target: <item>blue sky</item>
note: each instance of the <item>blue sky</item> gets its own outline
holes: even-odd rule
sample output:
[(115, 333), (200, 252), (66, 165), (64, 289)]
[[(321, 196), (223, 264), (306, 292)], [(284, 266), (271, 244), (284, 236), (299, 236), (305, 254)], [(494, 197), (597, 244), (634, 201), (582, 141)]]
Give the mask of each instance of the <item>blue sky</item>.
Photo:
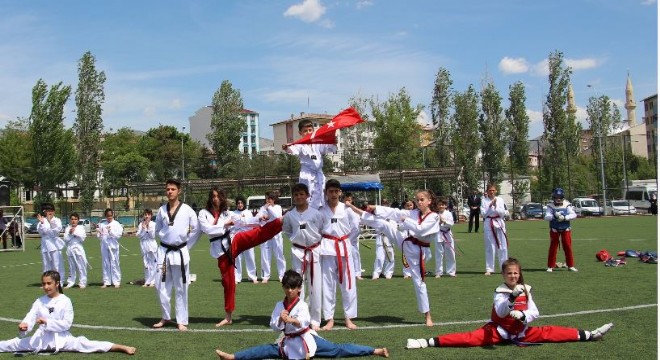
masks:
[[(335, 114), (347, 106), (349, 99), (354, 96), (385, 98), (405, 87), (414, 103), (429, 107), (435, 75), (441, 66), (449, 70), (456, 90), (463, 91), (472, 83), (478, 90), (486, 76), (500, 89), (504, 109), (508, 106), (508, 87), (518, 80), (526, 84), (527, 106), (531, 118), (530, 137), (542, 134), (541, 107), (548, 89), (546, 57), (558, 49), (573, 69), (572, 81), (579, 110), (578, 118), (583, 121), (588, 97), (605, 93), (623, 107), (627, 72), (632, 76), (639, 122), (643, 115), (642, 99), (658, 93), (658, 0), (426, 0), (406, 1), (384, 0), (225, 0), (53, 1), (0, 1), (0, 127), (13, 118), (30, 116), (32, 87), (40, 77), (50, 85), (61, 82), (77, 87), (77, 62), (87, 50), (97, 58), (97, 69), (106, 72), (104, 122), (106, 129), (125, 127), (144, 130), (163, 124), (182, 128), (199, 107), (207, 105), (223, 80), (229, 80), (241, 93), (246, 108), (260, 113), (262, 136), (272, 138), (272, 124), (300, 112)], [(67, 106), (67, 126), (75, 120), (73, 96)]]

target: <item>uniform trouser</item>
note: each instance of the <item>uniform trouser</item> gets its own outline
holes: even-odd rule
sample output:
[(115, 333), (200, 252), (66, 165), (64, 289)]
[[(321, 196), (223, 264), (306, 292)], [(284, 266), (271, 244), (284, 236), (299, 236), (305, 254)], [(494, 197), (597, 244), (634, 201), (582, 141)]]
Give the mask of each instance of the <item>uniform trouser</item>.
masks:
[(42, 256), (43, 272), (51, 270), (55, 270), (59, 272), (61, 279), (65, 279), (65, 269), (64, 262), (61, 250), (54, 250), (50, 251), (42, 252)]
[(157, 260), (157, 252), (144, 252), (143, 255), (144, 273), (145, 281), (145, 285), (156, 284), (156, 279), (158, 267)]
[(242, 280), (242, 275), (243, 261), (245, 261), (245, 266), (248, 278), (252, 281), (257, 280), (255, 258), (254, 249), (248, 249), (241, 254), (237, 257), (235, 259), (236, 274), (235, 279), (236, 283), (240, 283)]
[(402, 246), (403, 252), (407, 259), (412, 280), (417, 302), (419, 312), (424, 314), (430, 311), (430, 307), (428, 298), (428, 294), (426, 284), (422, 278), (423, 271), (420, 261), (420, 253), (424, 254), (424, 248), (411, 242), (405, 242)]
[[(357, 357), (373, 355), (375, 350), (373, 347), (349, 343), (340, 344), (336, 344), (324, 339), (317, 335), (313, 335), (317, 346), (316, 352), (313, 358), (340, 358)], [(235, 353), (234, 355), (236, 360), (248, 360), (271, 359), (283, 358), (280, 353), (278, 344), (265, 344), (246, 349)]]
[(218, 267), (220, 271), (224, 291), (225, 311), (230, 313), (234, 311), (235, 307), (235, 292), (236, 288), (235, 275), (236, 272), (233, 264), (234, 258), (246, 250), (262, 244), (272, 238), (282, 230), (282, 220), (278, 218), (260, 227), (249, 230), (236, 233), (231, 240), (231, 254), (232, 258), (231, 260), (226, 252), (217, 259)]
[(376, 257), (374, 263), (374, 270), (371, 278), (378, 279), (381, 273), (387, 278), (391, 277), (394, 271), (394, 262), (395, 264), (394, 251), (393, 246), (386, 246), (376, 244)]
[(560, 239), (561, 237), (561, 244), (563, 248), (567, 265), (569, 267), (574, 267), (574, 261), (572, 249), (572, 241), (571, 230), (570, 229), (560, 232), (550, 231), (550, 245), (548, 253), (548, 257), (547, 268), (555, 268), (557, 253)]
[(79, 249), (77, 252), (68, 254), (69, 271), (69, 275), (67, 280), (67, 284), (73, 286), (76, 281), (78, 273), (79, 286), (87, 286), (87, 265), (86, 256), (83, 249), (81, 253)]
[(479, 228), (479, 219), (480, 211), (479, 209), (475, 210), (470, 209), (469, 218), (469, 232), (471, 232), (473, 227), (473, 221), (474, 223), (474, 228), (475, 232), (478, 232)]
[[(456, 257), (454, 245), (454, 238), (449, 236), (445, 237), (442, 233), (440, 236), (440, 242), (435, 242), (435, 274), (438, 275), (448, 274), (448, 275), (452, 276), (456, 274)], [(445, 272), (442, 265), (446, 265), (446, 270)]]
[[(166, 278), (164, 282), (162, 280), (162, 266), (157, 266), (157, 276), (155, 284), (161, 307), (162, 319), (167, 320), (171, 320), (171, 303), (170, 305), (172, 291), (174, 288), (175, 298), (175, 306), (176, 320), (177, 324), (188, 325), (188, 294), (189, 280), (188, 276), (184, 284), (180, 263), (172, 265), (168, 263), (166, 255)], [(185, 263), (184, 268), (185, 274), (189, 274), (189, 263)], [(179, 253), (175, 252), (175, 256), (179, 257)]]
[(356, 277), (357, 276), (362, 276), (362, 269), (361, 258), (359, 250), (359, 241), (355, 240), (357, 241), (355, 243), (351, 243), (352, 249), (352, 266), (355, 272)]
[[(492, 345), (507, 341), (500, 336), (494, 323), (488, 323), (480, 328), (470, 332), (458, 333), (442, 335), (435, 338), (436, 346), (443, 347), (471, 347)], [(539, 343), (550, 342), (554, 343), (579, 341), (579, 329), (555, 326), (543, 326), (541, 327), (528, 327), (525, 332), (525, 336), (515, 339), (520, 342)]]
[(121, 282), (121, 274), (119, 252), (119, 247), (113, 248), (108, 247), (103, 241), (101, 244), (102, 272), (102, 276), (104, 285), (119, 285)]
[(496, 228), (493, 230), (486, 222), (484, 225), (484, 240), (486, 264), (486, 272), (496, 272), (496, 270), (494, 263), (494, 257), (497, 253), (499, 260), (499, 265), (497, 269), (497, 272), (499, 272), (502, 264), (508, 259), (508, 247), (506, 233), (500, 228)]
[[(319, 252), (307, 251), (305, 255), (307, 259), (305, 272), (303, 274), (303, 262), (294, 255), (292, 258), (292, 268), (297, 272), (303, 275), (304, 280), (300, 298), (307, 302), (309, 309), (312, 325), (320, 325), (321, 319), (322, 296), (323, 280)], [(304, 296), (306, 292), (308, 296)]]
[[(113, 343), (105, 341), (99, 341), (89, 340), (83, 336), (76, 337), (69, 335), (63, 347), (58, 350), (62, 352), (78, 352), (82, 353), (107, 352), (111, 349)], [(30, 345), (31, 337), (19, 338), (18, 337), (13, 339), (4, 341), (0, 341), (0, 353), (5, 352), (20, 352), (35, 351), (36, 349)], [(47, 348), (43, 351), (55, 351), (55, 348)]]
[(277, 234), (271, 239), (267, 241), (260, 246), (261, 253), (261, 257), (262, 279), (269, 279), (271, 274), (271, 254), (274, 254), (276, 259), (276, 264), (278, 272), (278, 278), (281, 280), (286, 270), (286, 262), (283, 250), (283, 238), (281, 234)]
[[(347, 262), (345, 256), (340, 257), (343, 273), (339, 275), (337, 260), (337, 256), (333, 255), (321, 255), (321, 268), (323, 281), (322, 300), (323, 315), (326, 320), (334, 319), (336, 300), (336, 289), (338, 285), (342, 295), (342, 301), (344, 312), (344, 317), (351, 319), (357, 317), (357, 292), (354, 274), (349, 272), (350, 256)], [(342, 283), (339, 282), (339, 276), (342, 276)]]

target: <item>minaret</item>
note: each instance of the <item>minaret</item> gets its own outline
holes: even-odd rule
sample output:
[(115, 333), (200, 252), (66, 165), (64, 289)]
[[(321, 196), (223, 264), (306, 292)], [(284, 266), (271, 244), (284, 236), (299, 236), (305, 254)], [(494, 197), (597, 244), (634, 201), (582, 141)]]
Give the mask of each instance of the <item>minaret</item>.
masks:
[(574, 93), (573, 89), (572, 84), (569, 83), (568, 87), (567, 100), (567, 106), (566, 111), (569, 113), (574, 115), (577, 111), (577, 107), (575, 103)]
[(626, 98), (625, 107), (627, 111), (627, 123), (630, 128), (636, 125), (636, 115), (635, 111), (636, 105), (633, 94), (633, 88), (629, 73), (628, 72), (626, 88), (625, 91)]

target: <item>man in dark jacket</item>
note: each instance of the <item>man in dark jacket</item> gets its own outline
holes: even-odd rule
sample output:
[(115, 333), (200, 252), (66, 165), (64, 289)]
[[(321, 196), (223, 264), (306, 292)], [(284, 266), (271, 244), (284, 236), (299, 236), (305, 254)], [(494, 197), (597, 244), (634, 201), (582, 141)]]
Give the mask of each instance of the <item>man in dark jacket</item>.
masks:
[(478, 232), (479, 226), (479, 218), (480, 212), (481, 198), (477, 190), (475, 189), (472, 194), (468, 198), (468, 205), (470, 210), (469, 217), (469, 223), (468, 232), (471, 232), (473, 227), (473, 220), (474, 224), (475, 233)]

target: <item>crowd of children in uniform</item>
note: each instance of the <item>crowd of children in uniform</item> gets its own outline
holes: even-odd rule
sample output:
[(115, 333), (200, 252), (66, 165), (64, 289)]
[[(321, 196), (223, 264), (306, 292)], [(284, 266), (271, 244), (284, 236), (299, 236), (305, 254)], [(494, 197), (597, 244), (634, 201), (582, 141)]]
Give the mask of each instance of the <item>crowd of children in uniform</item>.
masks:
[[(433, 326), (426, 284), (426, 263), (433, 253), (436, 263), (431, 273), (437, 278), (445, 275), (456, 277), (456, 245), (451, 229), (455, 221), (447, 209), (448, 199), (436, 197), (431, 190), (416, 191), (415, 204), (406, 202), (403, 209), (370, 205), (358, 209), (350, 195), (342, 198), (341, 184), (336, 180), (322, 181), (322, 155), (332, 147), (296, 145), (284, 148), (301, 159), (301, 181), (292, 188), (293, 206), (284, 216), (275, 193), (267, 193), (266, 203), (255, 216), (245, 209), (244, 198), (236, 198), (236, 210), (230, 211), (226, 192), (215, 187), (210, 190), (206, 207), (197, 214), (179, 199), (181, 182), (169, 179), (166, 184), (167, 203), (159, 209), (154, 222), (152, 210), (146, 209), (137, 230), (145, 271), (144, 287), (155, 287), (160, 300), (161, 318), (152, 328), (161, 328), (172, 322), (183, 332), (188, 326), (189, 251), (203, 233), (209, 236), (210, 256), (216, 258), (224, 292), (224, 317), (215, 326), (232, 325), (236, 288), (242, 272), (239, 262), (246, 261), (250, 281), (257, 282), (253, 248), (261, 245), (262, 263), (262, 282), (268, 282), (270, 275), (270, 253), (276, 256), (278, 275), (285, 297), (273, 310), (270, 326), (284, 335), (276, 343), (255, 347), (232, 354), (218, 350), (217, 355), (223, 359), (306, 358), (312, 357), (389, 356), (388, 349), (352, 344), (334, 344), (318, 336), (317, 331), (334, 328), (337, 287), (342, 298), (344, 327), (358, 329), (353, 320), (358, 316), (357, 282), (362, 272), (357, 239), (361, 225), (374, 228), (376, 232), (376, 257), (372, 279), (391, 278), (395, 262), (394, 245), (403, 255), (404, 277), (410, 277), (419, 312), (424, 315), (424, 325)], [(613, 325), (607, 324), (593, 331), (552, 326), (532, 327), (528, 325), (539, 316), (529, 285), (524, 282), (520, 262), (508, 257), (508, 241), (504, 220), (504, 203), (496, 194), (496, 187), (489, 185), (481, 203), (481, 213), (484, 219), (484, 239), (486, 258), (486, 276), (500, 270), (505, 282), (496, 288), (490, 322), (479, 329), (468, 333), (447, 334), (425, 339), (408, 339), (406, 348), (413, 349), (435, 346), (484, 346), (506, 341), (519, 344), (592, 340), (600, 339)], [(69, 332), (73, 318), (73, 308), (70, 299), (63, 295), (60, 276), (65, 274), (61, 251), (66, 244), (70, 270), (66, 288), (73, 287), (77, 280), (80, 289), (87, 286), (87, 263), (83, 246), (86, 234), (78, 222), (78, 214), (72, 214), (63, 239), (58, 236), (62, 226), (51, 204), (45, 204), (45, 216), (38, 215), (43, 266), (42, 287), (46, 294), (37, 300), (18, 328), (24, 334), (39, 325), (33, 335), (0, 342), (0, 352), (43, 351), (107, 352), (118, 351), (133, 355), (135, 347), (73, 337)], [(545, 213), (550, 225), (551, 245), (548, 256), (548, 271), (552, 271), (560, 236), (570, 270), (575, 271), (571, 250), (570, 221), (574, 214), (563, 198), (563, 189), (553, 191), (553, 202)], [(112, 209), (106, 209), (106, 218), (96, 229), (101, 243), (103, 286), (120, 287), (119, 240), (124, 229), (113, 217)], [(286, 234), (291, 244), (292, 270), (287, 271), (281, 233)], [(175, 317), (171, 314), (171, 298), (174, 291)], [(301, 135), (308, 133), (308, 124), (300, 127)], [(495, 267), (494, 256), (500, 261)]]

